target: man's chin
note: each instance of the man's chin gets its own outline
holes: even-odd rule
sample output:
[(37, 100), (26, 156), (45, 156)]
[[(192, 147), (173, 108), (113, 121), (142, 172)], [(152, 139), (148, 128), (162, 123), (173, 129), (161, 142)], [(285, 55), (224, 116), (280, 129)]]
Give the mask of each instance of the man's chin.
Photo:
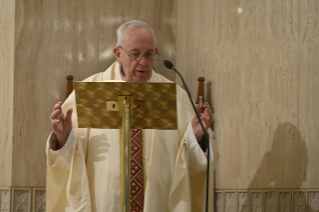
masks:
[(143, 76), (139, 75), (137, 76), (135, 76), (133, 77), (131, 82), (147, 82), (151, 77), (152, 76), (146, 75), (141, 75)]
[(149, 79), (149, 77), (139, 77), (135, 78), (134, 82), (147, 82)]

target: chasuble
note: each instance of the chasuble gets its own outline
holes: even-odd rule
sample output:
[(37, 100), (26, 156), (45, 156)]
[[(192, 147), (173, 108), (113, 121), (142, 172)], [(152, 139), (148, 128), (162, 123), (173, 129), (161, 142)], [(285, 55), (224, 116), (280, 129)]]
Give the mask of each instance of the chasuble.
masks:
[[(62, 106), (64, 114), (69, 108), (73, 108), (72, 120), (73, 128), (64, 147), (54, 152), (50, 147), (56, 136), (52, 132), (47, 142), (47, 163), (46, 202), (47, 211), (54, 212), (68, 211), (99, 212), (121, 212), (121, 182), (120, 141), (121, 133), (119, 129), (90, 129), (78, 128), (75, 98), (74, 91)], [(140, 130), (138, 140), (142, 149), (142, 159), (139, 159), (143, 173), (143, 201), (139, 200), (143, 205), (143, 212), (195, 212), (204, 211), (205, 195), (205, 178), (207, 158), (205, 153), (200, 148), (193, 133), (191, 122), (195, 114), (192, 108), (186, 93), (183, 89), (176, 85), (178, 130)], [(86, 82), (95, 81), (121, 80), (119, 64), (116, 62), (104, 72), (92, 76), (85, 80)], [(210, 166), (212, 170), (219, 156), (212, 136), (213, 132), (209, 129), (211, 160)], [(152, 76), (149, 82), (160, 82), (167, 83), (172, 82), (153, 71)], [(204, 189), (192, 189), (199, 186)]]

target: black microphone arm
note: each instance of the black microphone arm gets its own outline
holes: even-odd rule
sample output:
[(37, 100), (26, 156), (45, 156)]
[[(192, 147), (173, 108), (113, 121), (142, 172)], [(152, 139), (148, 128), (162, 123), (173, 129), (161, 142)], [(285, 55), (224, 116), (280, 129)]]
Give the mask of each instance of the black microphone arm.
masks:
[(183, 78), (179, 72), (175, 69), (173, 64), (170, 61), (166, 60), (165, 59), (164, 64), (166, 68), (174, 70), (179, 76), (181, 79), (189, 98), (195, 112), (201, 126), (204, 133), (205, 138), (207, 142), (207, 162), (207, 166), (206, 185), (206, 212), (208, 212), (208, 206), (209, 200), (208, 202), (209, 192), (209, 177), (210, 153), (210, 144), (208, 135), (203, 125), (198, 113), (194, 104), (191, 98), (189, 91)]

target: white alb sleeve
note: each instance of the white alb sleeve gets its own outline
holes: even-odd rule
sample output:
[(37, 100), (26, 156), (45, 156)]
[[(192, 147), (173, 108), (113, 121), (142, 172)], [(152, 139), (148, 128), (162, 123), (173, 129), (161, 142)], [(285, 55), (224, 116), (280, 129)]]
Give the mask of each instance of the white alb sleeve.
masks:
[(48, 166), (51, 167), (56, 167), (63, 170), (69, 170), (73, 155), (75, 150), (76, 145), (76, 137), (74, 128), (72, 126), (72, 129), (66, 143), (61, 149), (57, 150), (56, 151), (51, 149), (51, 146), (53, 139), (57, 139), (53, 131), (48, 138), (47, 160)]
[[(187, 154), (190, 173), (191, 175), (195, 175), (206, 170), (207, 166), (207, 153), (203, 152), (203, 151), (198, 143), (193, 131), (192, 125), (190, 122), (189, 124), (186, 131), (186, 142), (187, 150), (188, 154)], [(207, 132), (209, 137), (210, 149), (209, 147), (210, 155), (210, 164), (214, 159), (214, 157), (212, 149), (213, 138), (210, 128)]]

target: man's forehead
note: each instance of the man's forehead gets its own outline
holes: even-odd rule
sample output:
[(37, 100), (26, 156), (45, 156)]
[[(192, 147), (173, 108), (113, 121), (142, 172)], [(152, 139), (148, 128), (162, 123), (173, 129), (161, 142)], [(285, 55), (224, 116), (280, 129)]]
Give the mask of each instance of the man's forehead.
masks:
[(140, 28), (134, 28), (125, 30), (123, 33), (123, 45), (125, 45), (131, 50), (140, 50), (142, 47), (144, 51), (145, 50), (145, 46), (147, 51), (148, 48), (150, 50), (155, 48), (155, 39), (153, 34), (151, 30), (147, 28), (142, 28), (138, 27)]
[[(129, 51), (141, 51), (145, 49), (135, 48), (131, 47), (133, 48), (129, 48)], [(148, 48), (150, 49), (146, 49), (146, 51), (150, 52), (151, 51), (155, 51), (155, 48)]]
[(138, 26), (134, 27), (128, 28), (123, 31), (123, 35), (125, 36), (126, 35), (131, 35), (129, 36), (144, 34), (152, 34), (153, 36), (151, 29), (146, 27), (141, 27)]

